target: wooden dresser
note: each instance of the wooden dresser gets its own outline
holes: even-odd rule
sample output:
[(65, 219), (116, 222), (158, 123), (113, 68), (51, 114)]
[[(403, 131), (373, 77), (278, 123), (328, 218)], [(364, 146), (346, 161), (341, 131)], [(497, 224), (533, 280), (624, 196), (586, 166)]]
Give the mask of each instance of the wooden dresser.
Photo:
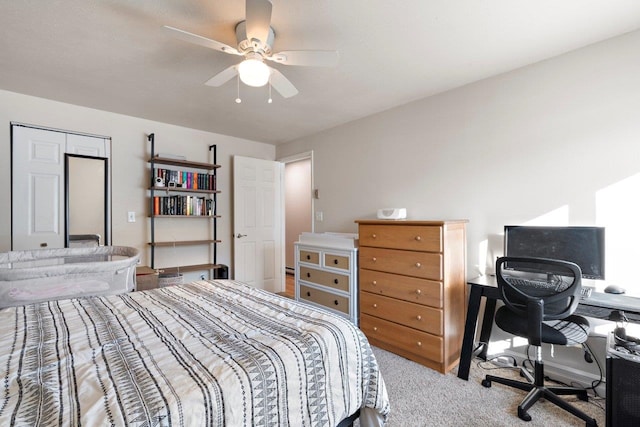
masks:
[(372, 344), (444, 373), (448, 372), (458, 364), (460, 355), (466, 310), (466, 221), (359, 220), (359, 244), (360, 327)]

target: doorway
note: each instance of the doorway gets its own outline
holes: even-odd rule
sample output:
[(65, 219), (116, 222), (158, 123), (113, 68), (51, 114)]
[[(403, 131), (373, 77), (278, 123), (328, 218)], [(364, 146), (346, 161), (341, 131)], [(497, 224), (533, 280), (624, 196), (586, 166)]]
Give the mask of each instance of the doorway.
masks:
[(294, 245), (302, 232), (314, 232), (313, 209), (313, 152), (307, 152), (278, 160), (285, 164), (284, 181), (285, 227), (285, 256), (286, 290), (287, 294), (293, 295), (295, 264), (295, 256)]

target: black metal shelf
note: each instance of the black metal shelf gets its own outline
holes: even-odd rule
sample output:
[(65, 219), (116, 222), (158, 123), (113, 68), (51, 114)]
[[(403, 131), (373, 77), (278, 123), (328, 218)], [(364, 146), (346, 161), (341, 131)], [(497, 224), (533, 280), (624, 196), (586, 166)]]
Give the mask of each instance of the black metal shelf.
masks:
[[(151, 253), (151, 268), (167, 273), (189, 272), (207, 270), (211, 271), (225, 267), (217, 263), (217, 245), (222, 242), (217, 238), (217, 221), (220, 217), (217, 213), (217, 195), (221, 192), (216, 189), (197, 189), (177, 187), (157, 187), (154, 182), (154, 171), (156, 165), (174, 166), (183, 168), (210, 171), (214, 178), (214, 183), (217, 170), (221, 166), (217, 164), (217, 145), (210, 145), (208, 150), (212, 153), (213, 163), (196, 162), (157, 156), (155, 152), (155, 136), (152, 132), (147, 138), (151, 145), (151, 158), (147, 161), (151, 166), (149, 193), (150, 231), (151, 236), (149, 244)], [(155, 238), (155, 221), (160, 218), (164, 219), (205, 218), (213, 221), (212, 239), (192, 240), (187, 240), (172, 242), (165, 241), (157, 242)], [(157, 193), (193, 193), (209, 195), (213, 203), (213, 210), (212, 215), (162, 215), (154, 214), (154, 196)], [(185, 246), (206, 245), (213, 245), (212, 263), (163, 268), (155, 265), (155, 248)]]

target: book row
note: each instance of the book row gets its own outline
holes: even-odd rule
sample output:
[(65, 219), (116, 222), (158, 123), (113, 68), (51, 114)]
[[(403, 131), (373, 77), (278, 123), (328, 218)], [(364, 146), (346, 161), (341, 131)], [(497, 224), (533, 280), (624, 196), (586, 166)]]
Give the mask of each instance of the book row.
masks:
[(216, 188), (216, 175), (214, 174), (203, 173), (188, 171), (183, 171), (160, 168), (154, 168), (152, 182), (151, 186), (162, 187), (176, 187), (190, 189), (210, 190), (214, 191)]
[(214, 209), (214, 201), (205, 197), (183, 196), (154, 196), (154, 204), (153, 213), (155, 216), (160, 215), (173, 215), (196, 216), (212, 216)]

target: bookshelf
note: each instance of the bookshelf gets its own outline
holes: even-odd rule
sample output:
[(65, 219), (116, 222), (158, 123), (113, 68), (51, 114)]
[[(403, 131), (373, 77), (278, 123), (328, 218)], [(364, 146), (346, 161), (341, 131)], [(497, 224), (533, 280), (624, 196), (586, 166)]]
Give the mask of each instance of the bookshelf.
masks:
[[(208, 146), (213, 163), (196, 162), (156, 155), (155, 147), (155, 134), (151, 133), (147, 137), (151, 147), (150, 167), (149, 204), (150, 232), (150, 260), (151, 268), (166, 273), (209, 271), (210, 278), (215, 276), (211, 273), (224, 266), (217, 264), (217, 245), (222, 242), (217, 237), (217, 222), (220, 217), (217, 213), (217, 195), (221, 192), (217, 188), (217, 169), (221, 167), (217, 163), (217, 145)], [(210, 246), (210, 262), (184, 265), (157, 265), (157, 252), (170, 249), (175, 251), (179, 248), (189, 246)], [(200, 234), (211, 238), (206, 238), (179, 240), (160, 240), (156, 238), (158, 228), (179, 226), (179, 221), (201, 221), (206, 233)]]

